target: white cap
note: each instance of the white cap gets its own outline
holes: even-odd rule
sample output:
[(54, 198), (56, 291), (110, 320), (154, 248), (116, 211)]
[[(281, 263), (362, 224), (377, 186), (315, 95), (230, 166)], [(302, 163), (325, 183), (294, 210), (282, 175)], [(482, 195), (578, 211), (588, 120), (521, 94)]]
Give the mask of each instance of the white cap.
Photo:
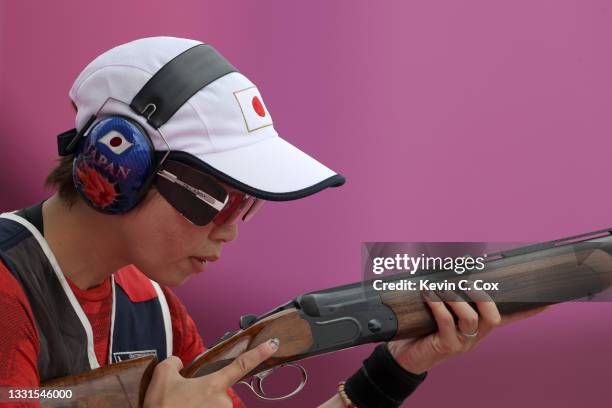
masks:
[(80, 74), (68, 94), (77, 108), (76, 127), (79, 131), (94, 114), (100, 117), (116, 114), (126, 116), (140, 123), (149, 135), (157, 151), (167, 151), (169, 147), (175, 156), (218, 177), (234, 187), (259, 198), (270, 200), (292, 200), (315, 193), (327, 187), (343, 185), (344, 178), (278, 136), (259, 90), (252, 82), (239, 72), (231, 72), (215, 80), (197, 92), (166, 122), (156, 130), (145, 118), (132, 110), (130, 104), (136, 95), (156, 72), (171, 60), (190, 48), (202, 43), (198, 41), (168, 37), (155, 37), (137, 40), (114, 48), (97, 57)]

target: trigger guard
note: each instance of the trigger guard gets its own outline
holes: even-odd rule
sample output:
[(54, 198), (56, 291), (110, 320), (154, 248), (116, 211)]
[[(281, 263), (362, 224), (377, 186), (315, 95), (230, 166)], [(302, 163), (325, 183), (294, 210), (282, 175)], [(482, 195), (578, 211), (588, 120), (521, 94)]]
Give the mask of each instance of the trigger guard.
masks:
[(263, 382), (274, 370), (274, 368), (267, 370), (252, 376), (248, 382), (243, 380), (237, 383), (245, 385), (260, 399), (268, 401), (277, 401), (287, 399), (294, 396), (302, 390), (307, 382), (308, 376), (306, 370), (299, 364), (288, 363), (280, 366), (281, 367), (289, 366), (298, 369), (302, 375), (302, 379), (300, 383), (293, 391), (286, 395), (278, 397), (270, 397), (265, 395), (265, 391), (263, 387)]

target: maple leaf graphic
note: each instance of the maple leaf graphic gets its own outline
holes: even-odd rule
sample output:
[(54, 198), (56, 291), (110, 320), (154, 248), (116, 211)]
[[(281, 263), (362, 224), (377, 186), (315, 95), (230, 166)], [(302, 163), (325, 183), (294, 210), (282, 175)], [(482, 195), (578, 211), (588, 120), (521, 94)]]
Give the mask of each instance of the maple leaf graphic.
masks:
[(97, 171), (86, 164), (82, 163), (83, 164), (77, 167), (77, 177), (83, 185), (83, 191), (87, 198), (98, 208), (103, 209), (114, 203), (118, 194), (115, 189), (114, 184), (110, 182), (102, 175)]

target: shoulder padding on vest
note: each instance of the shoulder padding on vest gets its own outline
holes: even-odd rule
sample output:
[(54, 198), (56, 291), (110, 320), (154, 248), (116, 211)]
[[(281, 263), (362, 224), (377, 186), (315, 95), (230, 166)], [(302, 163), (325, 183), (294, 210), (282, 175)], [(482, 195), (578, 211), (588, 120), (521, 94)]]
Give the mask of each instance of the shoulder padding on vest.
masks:
[(156, 298), (157, 294), (150, 280), (137, 268), (133, 265), (129, 265), (122, 268), (117, 272), (115, 274), (115, 281), (124, 291), (132, 302), (141, 302), (150, 300)]

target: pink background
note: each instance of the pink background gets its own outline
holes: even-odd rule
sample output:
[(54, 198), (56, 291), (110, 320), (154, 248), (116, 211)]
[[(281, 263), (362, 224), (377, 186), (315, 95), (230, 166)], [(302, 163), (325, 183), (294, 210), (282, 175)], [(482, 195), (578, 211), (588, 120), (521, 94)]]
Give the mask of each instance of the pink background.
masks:
[[(40, 185), (55, 161), (55, 134), (74, 125), (66, 93), (77, 74), (92, 58), (110, 47), (142, 36), (169, 35), (197, 38), (213, 44), (259, 86), (282, 136), (348, 177), (347, 185), (297, 202), (268, 204), (252, 223), (241, 226), (241, 239), (225, 248), (222, 261), (177, 291), (198, 323), (207, 343), (235, 328), (240, 313), (261, 313), (303, 292), (358, 280), (361, 241), (475, 240), (484, 241), (541, 241), (612, 226), (610, 171), (612, 87), (612, 31), (610, 3), (602, 0), (426, 1), (246, 1), (234, 2), (18, 1), (0, 0), (0, 209), (19, 208), (49, 195)], [(498, 330), (473, 353), (451, 360), (431, 370), (429, 381), (411, 397), (406, 406), (488, 406), (609, 407), (611, 304), (565, 304), (531, 320)], [(296, 406), (310, 408), (333, 393), (337, 382), (351, 374), (370, 350), (366, 347), (306, 361), (312, 381), (292, 402), (269, 404), (256, 402), (243, 387), (236, 387), (250, 407)]]

